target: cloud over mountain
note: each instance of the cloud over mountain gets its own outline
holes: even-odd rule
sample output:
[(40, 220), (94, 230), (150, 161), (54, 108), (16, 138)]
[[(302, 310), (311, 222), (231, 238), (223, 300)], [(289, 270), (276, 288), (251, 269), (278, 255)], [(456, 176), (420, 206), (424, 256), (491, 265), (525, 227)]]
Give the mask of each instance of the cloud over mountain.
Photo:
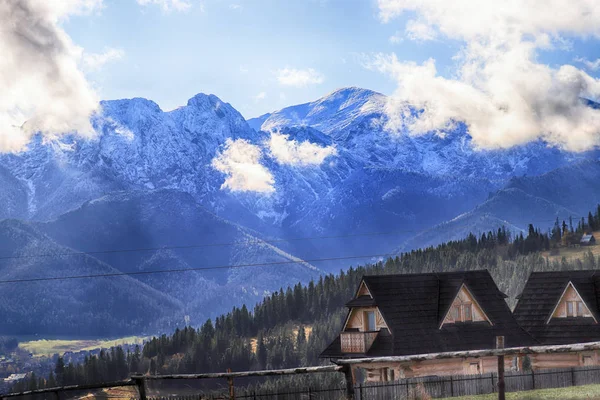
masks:
[(289, 139), (289, 135), (273, 132), (268, 141), (268, 146), (270, 153), (278, 163), (284, 164), (302, 166), (319, 165), (323, 163), (326, 158), (338, 154), (334, 145), (323, 147), (308, 141), (299, 142), (293, 139)]
[(220, 189), (228, 189), (232, 191), (247, 192), (270, 193), (274, 192), (274, 178), (270, 171), (260, 163), (262, 156), (262, 152), (260, 147), (251, 143), (244, 139), (232, 140), (228, 138), (226, 142), (224, 150), (217, 155), (212, 161), (213, 167), (227, 176)]
[[(380, 17), (385, 23), (404, 13), (414, 13), (406, 25), (407, 37), (416, 40), (426, 40), (441, 36), (464, 42), (464, 47), (455, 57), (458, 66), (453, 77), (447, 78), (438, 73), (435, 60), (431, 59), (419, 64), (400, 60), (394, 55), (377, 55), (368, 65), (393, 77), (399, 83), (393, 99), (388, 105), (389, 125), (391, 129), (407, 129), (416, 134), (447, 129), (457, 121), (465, 121), (475, 144), (482, 148), (506, 148), (540, 139), (562, 148), (575, 151), (581, 151), (600, 145), (600, 111), (588, 107), (581, 101), (582, 97), (596, 99), (600, 96), (600, 81), (571, 65), (552, 67), (539, 61), (537, 57), (539, 50), (551, 51), (562, 46), (566, 37), (600, 36), (600, 11), (594, 1), (584, 0), (522, 1), (512, 0), (500, 3), (492, 0), (474, 2), (463, 0), (451, 2), (404, 0), (379, 0)], [(416, 116), (409, 105), (421, 110)]]
[(102, 5), (102, 0), (69, 0), (60, 2), (36, 0), (13, 1), (3, 0), (0, 4), (0, 20), (2, 24), (0, 31), (0, 51), (3, 55), (0, 61), (0, 91), (3, 95), (0, 99), (0, 151), (18, 151), (24, 147), (35, 132), (40, 131), (50, 138), (76, 130), (82, 135), (90, 136), (94, 133), (88, 117), (98, 108), (98, 98), (82, 72), (78, 65), (82, 50), (74, 45), (69, 37), (59, 25), (59, 21), (71, 15), (89, 13)]

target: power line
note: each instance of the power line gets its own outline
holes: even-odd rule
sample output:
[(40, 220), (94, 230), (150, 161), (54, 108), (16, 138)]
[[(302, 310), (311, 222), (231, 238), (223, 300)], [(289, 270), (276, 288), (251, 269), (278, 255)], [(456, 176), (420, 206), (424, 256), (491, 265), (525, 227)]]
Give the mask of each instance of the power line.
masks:
[(100, 274), (79, 275), (59, 277), (27, 278), (23, 279), (0, 280), (0, 284), (9, 283), (21, 283), (32, 282), (53, 281), (68, 280), (101, 278), (125, 276), (147, 275), (165, 273), (176, 273), (193, 271), (216, 270), (221, 269), (240, 268), (266, 266), (271, 266), (289, 264), (306, 264), (314, 262), (331, 261), (335, 261), (366, 258), (374, 258), (387, 257), (397, 255), (396, 253), (379, 254), (356, 256), (348, 256), (310, 259), (279, 261), (280, 262), (257, 263), (233, 265), (225, 265), (209, 267), (201, 267), (144, 271), (119, 272)]
[[(424, 230), (400, 230), (384, 232), (370, 232), (354, 234), (318, 236), (312, 236), (282, 239), (254, 239), (246, 241), (242, 241), (219, 243), (210, 243), (190, 245), (179, 245), (121, 249), (115, 249), (91, 251), (76, 251), (59, 253), (35, 254), (12, 256), (0, 256), (0, 261), (4, 260), (19, 259), (42, 258), (72, 256), (78, 256), (125, 253), (145, 252), (163, 250), (182, 250), (200, 248), (221, 247), (241, 245), (249, 245), (267, 243), (273, 243), (303, 241), (308, 240), (316, 240), (339, 239), (357, 237), (380, 236), (387, 236), (398, 235), (408, 233), (425, 233), (434, 226)], [(532, 223), (549, 222), (554, 222), (557, 218), (545, 220), (539, 220)], [(574, 218), (583, 218), (580, 216), (574, 216)]]
[(246, 241), (242, 241), (219, 243), (213, 243), (190, 245), (180, 245), (123, 249), (118, 249), (91, 251), (77, 251), (61, 253), (35, 254), (29, 255), (7, 256), (0, 256), (0, 260), (18, 259), (25, 258), (39, 258), (50, 257), (73, 256), (107, 254), (154, 251), (163, 250), (177, 250), (212, 247), (220, 247), (242, 245), (249, 245), (267, 243), (288, 242), (308, 240), (321, 240), (343, 238), (372, 236), (395, 235), (405, 233), (416, 233), (421, 231), (413, 230), (399, 230), (401, 231), (381, 232), (372, 232), (357, 234), (303, 237), (284, 239), (273, 239), (269, 240), (255, 239)]

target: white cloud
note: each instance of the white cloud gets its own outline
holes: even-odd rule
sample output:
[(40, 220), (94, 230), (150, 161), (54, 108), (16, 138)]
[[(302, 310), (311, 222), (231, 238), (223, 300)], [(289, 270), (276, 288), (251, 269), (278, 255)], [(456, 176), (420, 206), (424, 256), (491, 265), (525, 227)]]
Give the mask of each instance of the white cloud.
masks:
[(266, 99), (267, 95), (267, 93), (263, 91), (262, 91), (257, 94), (257, 95), (253, 97), (254, 101), (257, 102)]
[[(415, 134), (446, 129), (456, 121), (465, 121), (476, 145), (483, 148), (505, 148), (542, 138), (553, 145), (576, 151), (585, 150), (600, 144), (600, 111), (582, 105), (581, 97), (600, 98), (600, 81), (571, 65), (564, 65), (554, 68), (536, 61), (539, 49), (550, 51), (563, 48), (569, 43), (563, 36), (575, 37), (600, 36), (600, 9), (593, 0), (508, 0), (500, 2), (492, 0), (442, 2), (435, 0), (378, 0), (381, 19), (386, 22), (406, 12), (415, 13), (417, 22), (409, 22), (406, 28), (419, 40), (442, 36), (464, 42), (462, 49), (455, 57), (458, 66), (451, 79), (439, 76), (433, 59), (420, 64), (402, 61), (393, 55), (378, 55), (371, 60), (369, 67), (376, 68), (395, 78), (399, 85), (388, 105), (389, 125), (391, 129), (407, 129)], [(424, 111), (417, 117), (411, 116), (408, 103)]]
[(230, 4), (229, 7), (230, 10), (241, 12), (243, 10), (243, 6), (239, 4)]
[(600, 69), (600, 58), (593, 61), (588, 60), (585, 58), (576, 58), (575, 60), (576, 62), (584, 64), (587, 69), (594, 71), (596, 71)]
[(185, 11), (191, 8), (191, 3), (187, 0), (137, 0), (137, 4), (144, 6), (151, 5), (157, 5), (161, 7), (164, 12), (169, 12), (174, 10), (177, 11)]
[(240, 73), (245, 74), (247, 74), (249, 71), (247, 67), (243, 65), (240, 65), (239, 69)]
[(324, 77), (322, 74), (311, 68), (306, 69), (284, 68), (276, 71), (277, 80), (281, 85), (288, 86), (303, 87), (314, 84), (320, 84), (324, 82)]
[(224, 183), (222, 184), (221, 189), (228, 189), (235, 192), (251, 192), (264, 193), (268, 194), (274, 192), (274, 179), (270, 171), (260, 163), (262, 156), (262, 152), (259, 146), (253, 144), (243, 139), (238, 139), (234, 141), (228, 138), (226, 142), (224, 150), (215, 157), (212, 161), (212, 166), (217, 170), (227, 175)]
[(437, 37), (437, 33), (432, 26), (420, 20), (409, 20), (406, 25), (405, 33), (408, 38), (415, 41), (428, 41), (433, 40)]
[(389, 37), (389, 42), (393, 44), (398, 44), (402, 42), (403, 40), (403, 36), (401, 32), (400, 31), (396, 31), (395, 34)]
[(327, 157), (337, 155), (337, 151), (335, 146), (329, 146), (323, 147), (308, 141), (299, 142), (295, 140), (290, 140), (288, 135), (272, 132), (270, 138), (267, 143), (270, 153), (278, 163), (299, 166), (312, 166), (322, 164)]
[(72, 15), (80, 15), (90, 13), (102, 8), (102, 0), (72, 0), (56, 1), (34, 0), (0, 1), (0, 20), (3, 24), (0, 33), (0, 84), (0, 151), (18, 151), (24, 148), (34, 133), (42, 132), (47, 139), (53, 139), (62, 134), (77, 131), (80, 135), (90, 137), (95, 133), (89, 121), (90, 115), (97, 110), (99, 105), (97, 96), (78, 66), (83, 50), (75, 45), (58, 23)]
[(102, 53), (83, 53), (83, 62), (84, 66), (87, 71), (96, 71), (98, 70), (107, 63), (123, 58), (125, 53), (122, 49), (112, 48), (108, 48)]

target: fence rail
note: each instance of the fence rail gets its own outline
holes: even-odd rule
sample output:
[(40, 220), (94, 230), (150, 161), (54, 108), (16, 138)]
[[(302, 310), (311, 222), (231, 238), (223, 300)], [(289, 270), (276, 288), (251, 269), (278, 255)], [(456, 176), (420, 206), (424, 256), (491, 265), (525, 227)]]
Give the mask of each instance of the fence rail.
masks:
[[(592, 342), (566, 345), (503, 348), (423, 354), (406, 356), (399, 356), (337, 360), (336, 365), (275, 370), (197, 374), (179, 375), (135, 376), (123, 381), (90, 385), (77, 385), (5, 394), (0, 394), (0, 400), (18, 397), (24, 397), (36, 400), (44, 399), (63, 400), (64, 393), (124, 386), (134, 386), (138, 389), (135, 395), (141, 400), (163, 400), (163, 398), (148, 397), (146, 385), (148, 381), (159, 380), (214, 379), (226, 379), (230, 394), (212, 398), (233, 400), (237, 399), (285, 400), (357, 399), (361, 400), (394, 399), (411, 399), (426, 393), (435, 398), (492, 393), (499, 389), (499, 399), (503, 398), (503, 381), (507, 391), (518, 391), (600, 383), (600, 367), (581, 367), (562, 370), (551, 370), (527, 373), (504, 373), (502, 368), (500, 377), (495, 374), (487, 374), (471, 376), (416, 378), (385, 383), (354, 386), (351, 365), (378, 363), (391, 363), (473, 357), (498, 356), (498, 366), (503, 368), (505, 355), (562, 353), (600, 350), (600, 342)], [(302, 391), (281, 393), (243, 393), (243, 388), (236, 396), (233, 378), (278, 376), (316, 373), (320, 372), (339, 373), (344, 374), (345, 388), (306, 389)], [(167, 399), (192, 400), (187, 396), (171, 396)], [(196, 399), (208, 399), (195, 392)]]

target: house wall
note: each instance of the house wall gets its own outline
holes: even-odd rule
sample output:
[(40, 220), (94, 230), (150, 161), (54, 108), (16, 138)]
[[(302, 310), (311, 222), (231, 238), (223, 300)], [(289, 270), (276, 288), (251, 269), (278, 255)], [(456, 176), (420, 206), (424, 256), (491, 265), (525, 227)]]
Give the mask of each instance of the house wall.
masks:
[[(467, 375), (472, 374), (497, 372), (497, 357), (483, 357), (481, 358), (460, 358), (420, 361), (416, 361), (405, 363), (374, 363), (353, 365), (353, 369), (359, 368), (365, 371), (364, 375), (368, 382), (379, 382), (386, 379), (383, 372), (384, 367), (394, 371), (394, 379), (432, 376)], [(600, 366), (600, 352), (596, 351), (588, 352), (541, 354), (528, 355), (532, 364), (532, 369), (536, 371), (547, 369), (570, 368), (584, 366)], [(515, 360), (516, 356), (505, 356), (505, 371), (515, 371), (522, 362), (522, 358)]]
[(359, 308), (353, 308), (351, 312), (347, 323), (345, 329), (354, 328), (364, 331), (364, 311), (376, 311), (376, 329), (379, 330), (383, 328), (388, 328), (382, 316), (377, 307), (361, 307)]
[[(381, 371), (385, 368), (394, 370), (394, 379), (430, 376), (436, 375), (437, 376), (460, 375), (497, 372), (497, 357), (485, 357), (481, 358), (461, 358), (419, 361), (404, 363), (380, 363), (358, 364), (352, 367), (364, 369), (367, 382), (378, 382), (385, 379), (384, 375)], [(517, 364), (512, 355), (505, 357), (505, 371), (515, 370)]]
[[(567, 317), (567, 301), (583, 301), (572, 286), (570, 284), (566, 290), (557, 307), (553, 315), (553, 318), (563, 318)], [(592, 317), (592, 315), (587, 307), (584, 302), (584, 317)]]
[(535, 354), (529, 356), (531, 361), (532, 367), (535, 370), (576, 367), (585, 366), (595, 366), (600, 365), (600, 357), (597, 351), (591, 351), (587, 352), (560, 353), (544, 354)]

